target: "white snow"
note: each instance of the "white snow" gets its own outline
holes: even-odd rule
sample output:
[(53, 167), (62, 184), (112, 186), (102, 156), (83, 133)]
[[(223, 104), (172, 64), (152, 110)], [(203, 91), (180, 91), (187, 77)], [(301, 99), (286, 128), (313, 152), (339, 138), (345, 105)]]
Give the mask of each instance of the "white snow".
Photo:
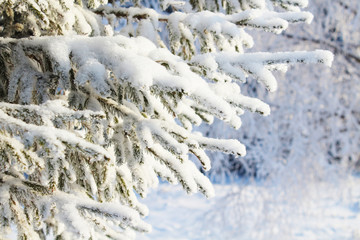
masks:
[(268, 239), (285, 240), (291, 239), (298, 240), (356, 240), (360, 239), (360, 190), (359, 186), (360, 180), (359, 176), (347, 176), (337, 181), (314, 181), (305, 186), (296, 185), (292, 187), (286, 182), (270, 185), (258, 182), (240, 183), (234, 183), (225, 185), (215, 184), (216, 197), (208, 200), (199, 194), (189, 196), (185, 194), (181, 187), (176, 187), (166, 184), (160, 184), (158, 188), (151, 193), (143, 201), (150, 209), (149, 215), (145, 220), (153, 226), (153, 231), (148, 234), (137, 234), (137, 240), (198, 240), (202, 239), (215, 240), (252, 240)]

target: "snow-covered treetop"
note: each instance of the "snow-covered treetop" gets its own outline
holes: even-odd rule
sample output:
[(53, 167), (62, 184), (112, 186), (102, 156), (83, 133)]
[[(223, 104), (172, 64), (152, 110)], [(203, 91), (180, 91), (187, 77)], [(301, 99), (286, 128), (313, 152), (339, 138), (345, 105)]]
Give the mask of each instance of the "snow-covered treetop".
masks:
[(196, 156), (206, 171), (212, 166), (205, 150), (219, 151), (240, 156), (246, 155), (245, 146), (236, 140), (212, 139), (192, 131), (192, 126), (203, 122), (211, 123), (215, 117), (238, 129), (241, 124), (240, 116), (246, 109), (267, 116), (271, 108), (263, 101), (241, 95), (240, 84), (252, 79), (258, 80), (270, 91), (275, 91), (278, 85), (271, 71), (277, 70), (286, 71), (288, 66), (297, 63), (321, 63), (331, 66), (332, 54), (326, 51), (267, 53), (244, 53), (255, 44), (246, 29), (260, 29), (280, 34), (290, 23), (311, 21), (312, 15), (301, 10), (308, 2), (299, 0), (269, 0), (217, 1), (153, 1), (144, 3), (140, 1), (0, 0), (0, 37), (0, 72), (0, 182), (1, 228), (9, 230), (11, 222), (16, 223), (18, 235), (34, 239), (45, 238), (46, 230), (65, 239), (83, 238), (106, 239), (128, 238), (134, 235), (128, 230), (149, 231), (150, 227), (138, 217), (148, 213), (147, 208), (138, 202), (135, 192), (144, 197), (150, 188), (158, 185), (158, 175), (172, 183), (180, 182), (188, 193), (201, 192), (210, 198), (214, 193), (211, 182), (200, 172), (189, 158), (190, 154)]

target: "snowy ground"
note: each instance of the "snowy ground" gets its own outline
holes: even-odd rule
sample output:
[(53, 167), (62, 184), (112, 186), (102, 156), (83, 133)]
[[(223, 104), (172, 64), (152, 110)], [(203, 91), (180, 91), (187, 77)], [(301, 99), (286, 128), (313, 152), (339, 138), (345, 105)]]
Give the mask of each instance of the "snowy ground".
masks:
[(275, 239), (279, 240), (286, 239), (306, 240), (317, 239), (331, 240), (360, 239), (360, 177), (345, 176), (341, 178), (337, 177), (334, 181), (313, 179), (309, 181), (298, 181), (301, 185), (291, 181), (274, 184), (274, 181), (270, 184), (253, 182), (224, 185), (215, 185), (217, 196), (212, 199), (206, 199), (200, 194), (189, 196), (178, 186), (173, 186), (166, 184), (162, 184), (143, 201), (150, 209), (150, 214), (146, 221), (153, 225), (153, 230), (150, 234), (144, 235), (139, 234), (137, 239), (144, 240), (189, 240), (212, 239), (216, 240), (231, 239), (243, 239), (247, 240), (254, 239)]

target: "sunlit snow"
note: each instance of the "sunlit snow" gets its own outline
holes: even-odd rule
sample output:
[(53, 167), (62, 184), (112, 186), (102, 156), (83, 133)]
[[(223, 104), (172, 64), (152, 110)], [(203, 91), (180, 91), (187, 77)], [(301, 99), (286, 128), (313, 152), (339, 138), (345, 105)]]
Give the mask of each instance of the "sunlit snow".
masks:
[(140, 240), (198, 240), (202, 239), (215, 240), (236, 240), (240, 239), (253, 240), (267, 239), (286, 240), (290, 239), (299, 240), (336, 240), (355, 240), (360, 239), (360, 186), (360, 176), (347, 176), (342, 179), (322, 181), (315, 180), (302, 186), (298, 184), (284, 182), (272, 185), (259, 182), (243, 182), (224, 185), (215, 184), (216, 197), (209, 200), (198, 194), (189, 197), (180, 187), (176, 188), (167, 184), (162, 184), (143, 201), (150, 209), (149, 217), (145, 220), (153, 226), (153, 230), (150, 234), (136, 236)]

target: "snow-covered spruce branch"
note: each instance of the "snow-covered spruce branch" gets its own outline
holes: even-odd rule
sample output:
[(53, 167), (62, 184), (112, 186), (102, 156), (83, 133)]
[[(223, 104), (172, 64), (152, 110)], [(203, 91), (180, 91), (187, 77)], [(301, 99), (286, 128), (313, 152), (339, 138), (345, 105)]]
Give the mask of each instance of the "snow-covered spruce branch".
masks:
[[(78, 106), (91, 102), (88, 108), (101, 108), (101, 105), (108, 105), (119, 112), (117, 121), (130, 118), (131, 122), (124, 122), (126, 129), (123, 131), (131, 131), (131, 126), (135, 125), (144, 115), (149, 117), (156, 113), (160, 118), (167, 120), (171, 119), (163, 109), (172, 109), (175, 116), (185, 115), (189, 117), (191, 115), (195, 116), (193, 122), (200, 123), (201, 114), (197, 113), (198, 109), (190, 107), (196, 103), (210, 115), (214, 115), (230, 123), (235, 127), (240, 127), (240, 119), (236, 116), (239, 110), (233, 107), (249, 109), (266, 115), (270, 113), (268, 106), (258, 100), (241, 96), (239, 87), (234, 83), (226, 83), (229, 78), (228, 74), (239, 76), (244, 81), (245, 74), (250, 74), (256, 78), (261, 79), (270, 90), (276, 90), (276, 82), (269, 70), (275, 65), (293, 64), (297, 62), (323, 62), (327, 64), (331, 63), (331, 56), (326, 52), (317, 51), (313, 53), (297, 52), (293, 53), (259, 54), (208, 54), (199, 56), (193, 60), (192, 64), (196, 63), (200, 67), (205, 68), (215, 73), (217, 68), (223, 71), (225, 79), (218, 78), (209, 89), (208, 84), (191, 70), (187, 63), (163, 49), (158, 49), (151, 43), (144, 39), (134, 39), (135, 44), (131, 45), (129, 39), (120, 36), (112, 37), (112, 41), (108, 41), (109, 47), (104, 44), (96, 48), (97, 42), (104, 38), (94, 38), (90, 40), (82, 38), (75, 39), (53, 38), (50, 45), (44, 44), (41, 49), (56, 50), (59, 46), (63, 47), (63, 52), (70, 55), (63, 59), (69, 59), (64, 62), (56, 61), (60, 54), (54, 55), (49, 51), (47, 58), (54, 58), (58, 72), (58, 77), (68, 72), (76, 71), (73, 81), (74, 86), (80, 91), (85, 87), (87, 92), (83, 93), (108, 97), (118, 100), (122, 93), (114, 86), (120, 86), (124, 83), (131, 85), (128, 90), (136, 91), (137, 87), (146, 92), (151, 89), (154, 97), (144, 96), (131, 97), (135, 105), (127, 104), (130, 108), (115, 101), (104, 100), (99, 97), (84, 96), (85, 100), (79, 100), (79, 93), (74, 93), (70, 100), (75, 99), (69, 103)], [(18, 89), (18, 81), (26, 83), (33, 81), (25, 76), (18, 76), (17, 72), (13, 70), (13, 74), (9, 80), (9, 98), (15, 100), (14, 95), (20, 94), (19, 98), (30, 104), (32, 96), (22, 96), (21, 94), (26, 92)], [(169, 140), (164, 139), (165, 130), (160, 134), (155, 134), (171, 152), (180, 155), (185, 155), (188, 150), (180, 152), (173, 149)], [(39, 65), (41, 61), (34, 65), (35, 58), (22, 58), (24, 65), (32, 67), (36, 74), (41, 74)], [(30, 40), (21, 40), (18, 45), (24, 50), (33, 46), (34, 42)], [(133, 71), (137, 66), (131, 62), (142, 62), (150, 68), (139, 69), (134, 77)], [(79, 47), (82, 41), (87, 41), (87, 46), (93, 45), (92, 49), (75, 49), (74, 46)], [(193, 111), (189, 114), (185, 114), (179, 106), (179, 102), (183, 104), (186, 111)], [(118, 66), (113, 66), (109, 59), (118, 60)], [(244, 71), (239, 74), (234, 70), (236, 65)], [(222, 151), (233, 153), (235, 151), (220, 147)], [(235, 93), (229, 98), (226, 94), (229, 90)], [(71, 83), (58, 82), (65, 88)], [(146, 110), (143, 105), (146, 101), (150, 107)], [(85, 77), (90, 78), (90, 82), (84, 82)], [(18, 64), (19, 70), (23, 69), (20, 62)], [(110, 71), (112, 83), (108, 79)], [(107, 54), (107, 58), (102, 57), (102, 54)], [(177, 96), (174, 92), (183, 93)], [(146, 50), (139, 46), (147, 46)], [(153, 69), (157, 69), (155, 76)], [(159, 101), (162, 97), (166, 101)], [(74, 66), (78, 69), (70, 69)], [(181, 135), (178, 131), (175, 135)], [(249, 65), (248, 59), (252, 60)], [(33, 94), (34, 90), (28, 92)], [(143, 110), (142, 114), (139, 109)]]
[(252, 38), (244, 31), (244, 27), (251, 28), (258, 28), (276, 33), (280, 33), (288, 27), (288, 23), (301, 22), (310, 23), (313, 17), (311, 13), (307, 12), (286, 12), (280, 13), (273, 11), (264, 11), (257, 9), (251, 9), (229, 15), (207, 11), (192, 13), (175, 12), (168, 15), (159, 13), (152, 9), (133, 7), (130, 8), (103, 6), (93, 11), (107, 18), (113, 26), (116, 22), (114, 17), (127, 19), (127, 26), (120, 31), (126, 31), (129, 36), (137, 36), (136, 32), (132, 24), (132, 20), (135, 19), (140, 22), (138, 29), (144, 29), (147, 37), (157, 44), (159, 40), (158, 34), (159, 22), (166, 22), (167, 28), (169, 32), (171, 49), (173, 53), (177, 53), (188, 58), (195, 54), (196, 49), (195, 44), (197, 38), (203, 47), (199, 50), (203, 52), (213, 52), (217, 49), (224, 50), (235, 50), (243, 53), (243, 47), (248, 48), (253, 46)]
[[(61, 1), (55, 0), (33, 1), (7, 1), (0, 1), (0, 12), (2, 17), (0, 21), (0, 37), (10, 37), (19, 38), (31, 36), (50, 35), (61, 35), (74, 33), (90, 35), (103, 35), (105, 32), (104, 26), (101, 22), (101, 18), (89, 11), (79, 4), (82, 1)], [(98, 1), (98, 4), (93, 5), (94, 7), (98, 7), (100, 3), (104, 4), (108, 1)]]
[[(278, 32), (287, 28), (287, 23), (302, 22), (310, 23), (313, 17), (310, 12), (283, 12), (281, 13), (273, 11), (263, 11), (256, 9), (247, 10), (229, 15), (225, 15), (221, 13), (213, 13), (209, 11), (194, 13), (184, 13), (179, 15), (179, 12), (172, 13), (168, 15), (162, 14), (152, 9), (136, 7), (120, 7), (102, 6), (92, 11), (97, 14), (98, 14), (110, 19), (114, 17), (121, 18), (142, 20), (147, 19), (151, 20), (155, 25), (159, 22), (172, 22), (170, 21), (180, 22), (188, 26), (192, 25), (190, 19), (201, 24), (207, 25), (209, 24), (213, 25), (223, 21), (228, 21), (228, 24), (235, 24), (239, 26), (248, 26), (258, 28), (262, 28)], [(201, 17), (206, 16), (206, 19)], [(281, 30), (275, 30), (280, 28)]]
[[(0, 11), (3, 17), (0, 21), (0, 36), (5, 37), (14, 37), (19, 38), (28, 36), (51, 35), (60, 35), (76, 33), (95, 36), (107, 34), (112, 31), (109, 27), (102, 24), (100, 16), (106, 16), (110, 24), (115, 24), (114, 18), (124, 18), (128, 20), (128, 28), (127, 32), (135, 34), (136, 32), (131, 24), (134, 20), (146, 20), (151, 19), (153, 24), (152, 31), (156, 33), (158, 29), (157, 21), (170, 21), (169, 16), (163, 13), (159, 13), (152, 9), (145, 8), (138, 2), (135, 7), (121, 7), (117, 6), (119, 1), (111, 1), (113, 6), (105, 5), (108, 1), (67, 1), (45, 0), (43, 1), (3, 1), (0, 6)], [(183, 12), (189, 13), (189, 9), (194, 8), (198, 5), (205, 4), (200, 10), (217, 11), (221, 12), (221, 9), (227, 9), (226, 12), (232, 16), (238, 18), (237, 22), (228, 21), (239, 25), (265, 29), (265, 30), (279, 32), (283, 30), (287, 27), (287, 22), (311, 21), (312, 15), (306, 12), (301, 12), (301, 9), (307, 5), (307, 1), (294, 1), (290, 0), (286, 1), (274, 0), (273, 2), (282, 6), (292, 6), (296, 8), (296, 12), (280, 13), (264, 10), (269, 8), (263, 0), (247, 0), (240, 3), (235, 3), (235, 1), (226, 1), (220, 6), (214, 1), (205, 1), (204, 3), (195, 1), (190, 4), (186, 2)], [(144, 28), (148, 28), (152, 25), (140, 21), (140, 26), (145, 24)], [(243, 15), (250, 15), (254, 17), (239, 19)], [(191, 18), (197, 15), (195, 13), (190, 13)], [(187, 25), (188, 21), (181, 24)], [(176, 15), (180, 12), (175, 13), (170, 15)], [(177, 20), (176, 16), (171, 18)], [(164, 4), (170, 6), (171, 3)], [(93, 12), (88, 10), (93, 8)], [(212, 22), (217, 19), (213, 18)], [(248, 12), (244, 14), (243, 11)]]
[[(30, 151), (46, 170), (39, 169), (36, 174), (39, 179), (47, 172), (46, 181), (40, 183), (51, 190), (74, 191), (66, 182), (81, 183), (88, 193), (100, 199), (112, 201), (116, 199), (132, 207), (145, 216), (148, 211), (138, 202), (132, 188), (145, 197), (149, 187), (156, 186), (158, 174), (172, 182), (180, 182), (189, 193), (201, 191), (208, 196), (213, 196), (213, 190), (207, 178), (202, 175), (188, 158), (188, 153), (194, 154), (206, 170), (210, 169), (210, 162), (203, 149), (215, 150), (238, 155), (245, 155), (245, 147), (235, 140), (220, 140), (205, 138), (189, 132), (186, 128), (193, 123), (200, 124), (205, 114), (223, 119), (238, 128), (241, 122), (237, 115), (242, 113), (245, 108), (265, 115), (269, 114), (269, 107), (259, 100), (241, 96), (239, 86), (230, 80), (233, 76), (250, 74), (256, 77), (261, 75), (267, 87), (273, 77), (268, 70), (274, 69), (273, 65), (293, 64), (299, 62), (319, 62), (330, 64), (331, 56), (326, 52), (306, 53), (302, 52), (270, 54), (259, 53), (255, 54), (226, 53), (198, 55), (191, 63), (173, 55), (168, 50), (156, 48), (154, 44), (143, 38), (130, 39), (123, 36), (87, 39), (82, 37), (72, 38), (56, 37), (31, 40), (4, 41), (3, 46), (10, 56), (3, 65), (9, 67), (3, 71), (12, 73), (2, 80), (8, 83), (7, 98), (13, 102), (32, 103), (41, 101), (35, 97), (43, 95), (41, 99), (68, 98), (70, 106), (95, 110), (100, 112), (70, 110), (59, 100), (47, 102), (41, 106), (23, 106), (5, 103), (1, 104), (1, 128), (6, 136), (15, 137), (21, 141), (18, 152)], [(214, 82), (208, 83), (191, 69), (195, 67), (211, 72), (222, 71), (217, 78), (209, 78)], [(40, 85), (49, 82), (40, 80), (51, 77), (45, 73), (52, 69), (53, 88), (45, 92), (36, 92), (46, 87)], [(183, 116), (183, 128), (175, 123), (174, 118)], [(23, 75), (23, 69), (28, 69), (31, 74)], [(106, 170), (99, 173), (94, 172), (100, 167)], [(69, 156), (80, 161), (68, 161)], [(15, 69), (12, 61), (18, 61)], [(76, 129), (84, 129), (85, 135)], [(187, 125), (184, 119), (188, 119), (191, 123)], [(86, 137), (90, 134), (99, 137)], [(25, 170), (31, 177), (32, 172)], [(23, 165), (32, 165), (33, 161)], [(251, 64), (245, 59), (252, 59)], [(52, 65), (45, 65), (48, 60)], [(16, 158), (7, 156), (8, 160)], [(41, 147), (33, 147), (39, 143)], [(150, 174), (145, 178), (146, 171)], [(122, 189), (119, 194), (116, 189)], [(263, 74), (264, 70), (270, 74)], [(119, 170), (110, 170), (115, 167)]]
[[(133, 234), (126, 229), (130, 227), (140, 232), (149, 231), (151, 227), (140, 219), (139, 215), (131, 208), (114, 203), (102, 203), (75, 195), (57, 191), (53, 193), (43, 185), (6, 173), (0, 175), (0, 190), (1, 194), (0, 198), (1, 212), (1, 217), (5, 219), (13, 217), (22, 224), (18, 226), (19, 236), (26, 237), (33, 239), (41, 239), (39, 230), (44, 223), (58, 224), (57, 228), (59, 232), (64, 231), (60, 228), (67, 227), (68, 233), (63, 237), (70, 237), (78, 235), (85, 239), (96, 236), (96, 230), (102, 232), (109, 233), (115, 239), (126, 239)], [(26, 211), (22, 213), (21, 207), (24, 206)], [(115, 223), (119, 227), (114, 227)], [(36, 227), (32, 226), (35, 222)], [(98, 237), (102, 238), (100, 234)], [(6, 221), (1, 222), (6, 223)]]
[[(305, 63), (309, 64), (314, 63), (321, 63), (330, 66), (333, 60), (333, 56), (331, 52), (322, 50), (317, 50), (312, 52), (307, 52), (303, 51), (293, 52), (263, 53), (247, 53), (243, 54), (235, 53), (226, 53), (228, 52), (221, 53), (198, 55), (192, 59), (191, 63), (195, 66), (206, 69), (205, 76), (211, 79), (216, 78), (217, 81), (226, 81), (230, 78), (218, 78), (221, 74), (230, 75), (232, 79), (237, 79), (244, 83), (249, 75), (263, 83), (270, 92), (276, 91), (277, 87), (277, 83), (275, 78), (270, 71), (277, 70), (286, 71), (288, 66), (298, 63)], [(207, 71), (212, 75), (206, 75)], [(213, 74), (217, 72), (220, 74)]]
[[(68, 203), (69, 197), (65, 197), (60, 201), (57, 196), (62, 192), (75, 192), (85, 195), (91, 194), (97, 199), (103, 201), (116, 198), (114, 183), (108, 178), (118, 178), (119, 184), (127, 177), (111, 170), (115, 166), (112, 154), (100, 146), (87, 141), (73, 131), (68, 131), (49, 126), (39, 126), (13, 118), (0, 110), (1, 125), (2, 133), (0, 138), (1, 148), (1, 169), (5, 174), (15, 176), (17, 182), (9, 181), (5, 184), (3, 177), (1, 186), (9, 190), (8, 197), (0, 203), (4, 210), (16, 208), (19, 204), (26, 207), (28, 211), (36, 211), (38, 221), (49, 222), (61, 219), (62, 223), (66, 228), (72, 226), (74, 237), (78, 234), (84, 238), (89, 234), (87, 229), (83, 231), (79, 230), (80, 225), (92, 225), (91, 221), (96, 220), (96, 225), (104, 216), (112, 219), (114, 224), (119, 224), (125, 229), (129, 225), (137, 230), (148, 231), (147, 224), (135, 223), (131, 219), (135, 217), (140, 218), (135, 210), (121, 210), (125, 208), (115, 203), (110, 206), (95, 202), (89, 207), (84, 200), (76, 204), (72, 201), (73, 206)], [(43, 121), (39, 124), (52, 125), (52, 120), (56, 123), (65, 117), (59, 117), (59, 113), (64, 113), (69, 120), (73, 120), (80, 115), (87, 116), (86, 122), (89, 122), (90, 118), (94, 113), (75, 111), (75, 118), (68, 117), (72, 110), (58, 108), (57, 102), (47, 102), (42, 108), (35, 106), (24, 106), (5, 104), (6, 110), (12, 114), (23, 110), (31, 115), (31, 110), (48, 113), (49, 119), (45, 113), (41, 115)], [(18, 218), (19, 209), (2, 214), (2, 222), (7, 222), (14, 216), (17, 222), (25, 221)], [(138, 203), (134, 195), (130, 205), (141, 214), (147, 214), (147, 209)], [(62, 216), (55, 216), (47, 214), (48, 209), (54, 207), (60, 211)], [(31, 187), (31, 194), (23, 196), (28, 191), (24, 187), (19, 192), (15, 186), (20, 186), (20, 182), (25, 186)], [(91, 219), (82, 212), (82, 210), (98, 214), (98, 217), (90, 215)], [(25, 230), (18, 229), (20, 235), (27, 235)], [(41, 205), (32, 205), (33, 201), (41, 201)], [(46, 109), (47, 105), (53, 108), (53, 113)], [(26, 120), (38, 122), (36, 118)], [(27, 236), (33, 236), (37, 240), (36, 233)], [(74, 188), (73, 184), (78, 184), (79, 188)], [(99, 231), (105, 230), (105, 226), (103, 226)], [(55, 115), (55, 119), (51, 119), (51, 115)], [(131, 187), (126, 190), (131, 192)], [(57, 193), (54, 198), (52, 193)], [(35, 230), (26, 229), (31, 232)], [(91, 222), (86, 224), (86, 220)], [(60, 235), (63, 230), (59, 230)], [(25, 175), (21, 175), (22, 171)]]
[[(134, 238), (132, 230), (147, 231), (151, 228), (139, 219), (148, 214), (148, 209), (138, 201), (136, 193), (145, 197), (150, 187), (156, 187), (160, 177), (172, 183), (180, 183), (188, 193), (200, 192), (209, 197), (215, 194), (209, 179), (202, 174), (190, 159), (190, 155), (195, 155), (206, 171), (212, 166), (205, 150), (226, 152), (240, 157), (246, 154), (245, 146), (237, 140), (213, 139), (192, 131), (192, 127), (217, 118), (238, 129), (241, 124), (240, 115), (249, 110), (265, 115), (270, 114), (270, 107), (260, 100), (241, 95), (240, 84), (251, 78), (261, 81), (270, 91), (276, 90), (276, 80), (270, 71), (283, 70), (294, 63), (331, 63), (332, 55), (327, 52), (244, 53), (245, 48), (253, 46), (253, 39), (244, 31), (250, 27), (280, 33), (292, 22), (311, 22), (312, 15), (301, 10), (307, 1), (294, 0), (280, 1), (251, 0), (237, 1), (197, 1), (183, 2), (163, 1), (163, 6), (171, 8), (169, 14), (159, 8), (148, 9), (140, 0), (132, 2), (99, 0), (65, 1), (52, 0), (34, 1), (0, 1), (0, 37), (12, 37), (0, 39), (0, 171), (1, 230), (10, 230), (12, 222), (17, 225), (19, 236), (29, 236), (33, 239), (44, 239), (50, 230), (59, 239), (123, 239)], [(277, 13), (277, 4), (284, 9)]]
[[(12, 53), (14, 60), (18, 61), (17, 68), (13, 69), (8, 81), (8, 91), (7, 96), (10, 101), (19, 101), (23, 103), (31, 103), (36, 95), (45, 95), (41, 99), (49, 99), (52, 91), (44, 92), (36, 92), (34, 86), (38, 89), (44, 89), (40, 80), (47, 77), (44, 73), (45, 58), (53, 62), (51, 67), (55, 73), (51, 78), (55, 80), (53, 87), (67, 89), (72, 85), (84, 94), (79, 96), (75, 94), (70, 96), (71, 104), (75, 106), (99, 108), (90, 95), (94, 92), (104, 97), (110, 97), (116, 101), (130, 98), (146, 115), (150, 116), (155, 113), (154, 104), (164, 105), (168, 109), (172, 109), (172, 114), (176, 116), (185, 115), (190, 118), (191, 115), (195, 116), (193, 122), (201, 123), (197, 117), (202, 117), (191, 104), (196, 103), (208, 113), (230, 123), (236, 127), (241, 126), (235, 110), (229, 105), (222, 95), (228, 90), (240, 96), (240, 88), (233, 84), (221, 84), (234, 78), (244, 82), (248, 74), (261, 81), (271, 91), (276, 90), (276, 81), (270, 70), (280, 69), (285, 70), (287, 65), (298, 63), (319, 63), (331, 64), (332, 58), (331, 53), (324, 51), (307, 52), (267, 53), (253, 53), (249, 54), (231, 53), (221, 53), (198, 55), (191, 60), (190, 64), (199, 68), (196, 72), (192, 71), (187, 62), (173, 55), (168, 50), (156, 48), (150, 41), (143, 38), (138, 38), (131, 40), (125, 37), (119, 36), (115, 37), (84, 39), (86, 38), (52, 38), (51, 43), (44, 39), (40, 41), (26, 40), (20, 40), (13, 47)], [(205, 73), (205, 77), (215, 81), (209, 85), (197, 73)], [(28, 68), (34, 73), (26, 76), (22, 74), (24, 68)], [(31, 49), (36, 44), (39, 51), (36, 56)], [(247, 105), (239, 104), (259, 112), (265, 112)], [(180, 109), (179, 104), (191, 107)], [(222, 93), (216, 88), (221, 85)], [(156, 114), (162, 111), (158, 108)], [(155, 100), (159, 103), (150, 103)], [(124, 84), (129, 87), (124, 89)], [(128, 91), (128, 96), (123, 94)], [(129, 95), (132, 90), (133, 96)], [(21, 60), (17, 55), (22, 56)], [(101, 41), (101, 45), (97, 44)]]

